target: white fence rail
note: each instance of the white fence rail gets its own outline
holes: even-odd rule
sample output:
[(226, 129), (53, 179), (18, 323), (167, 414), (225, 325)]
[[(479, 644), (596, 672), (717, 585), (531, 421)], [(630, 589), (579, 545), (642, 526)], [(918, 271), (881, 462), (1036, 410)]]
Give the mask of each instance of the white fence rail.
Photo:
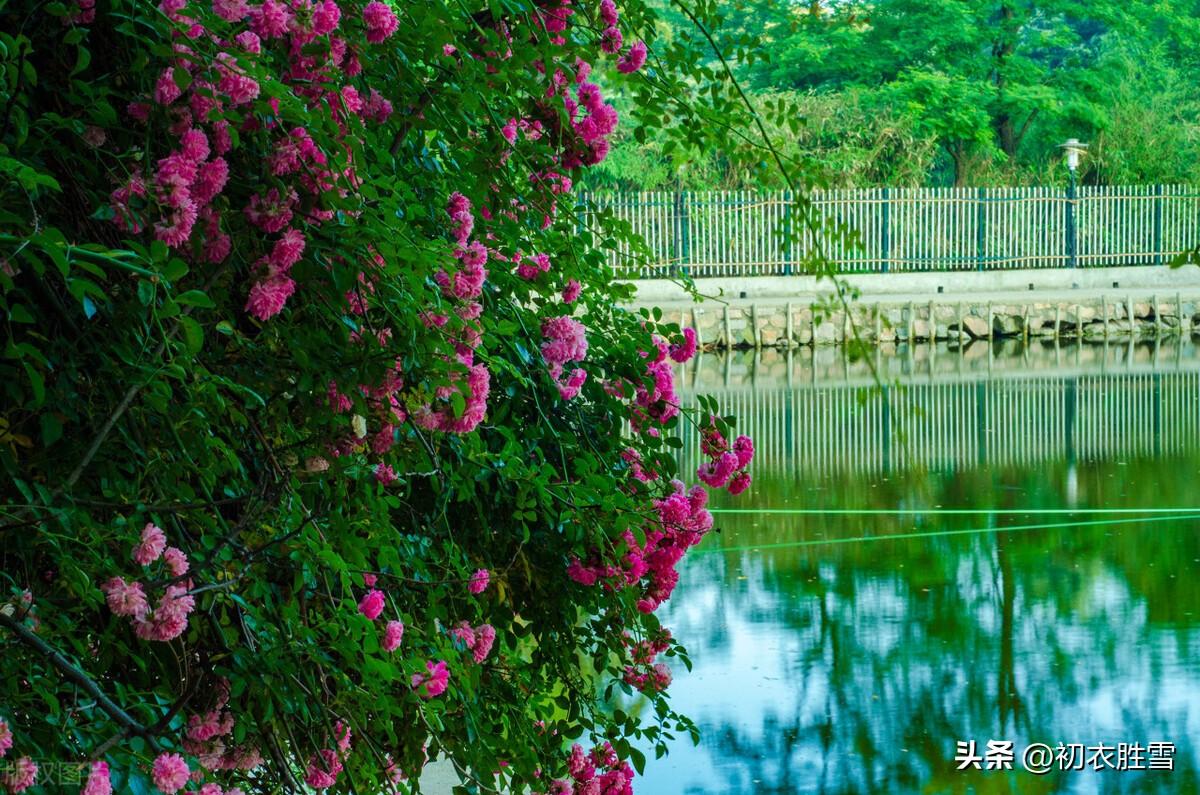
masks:
[[(1160, 264), (1200, 242), (1200, 188), (1180, 185), (1081, 187), (1073, 198), (1064, 189), (1045, 187), (999, 188), (887, 188), (814, 191), (808, 198), (809, 213), (786, 192), (704, 191), (593, 194), (586, 198), (594, 212), (608, 212), (626, 222), (646, 241), (649, 257), (625, 243), (613, 250), (611, 263), (651, 277), (676, 268), (695, 276), (786, 275), (809, 272), (806, 264), (820, 249), (838, 271), (846, 273), (971, 270), (1150, 264)], [(805, 217), (816, 222), (817, 231), (810, 229)]]

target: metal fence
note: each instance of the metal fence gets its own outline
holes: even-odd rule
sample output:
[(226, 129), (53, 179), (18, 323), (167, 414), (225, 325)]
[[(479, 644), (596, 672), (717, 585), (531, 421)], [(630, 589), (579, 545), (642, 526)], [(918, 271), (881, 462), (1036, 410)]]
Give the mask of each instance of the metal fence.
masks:
[(1159, 264), (1200, 242), (1200, 187), (1174, 185), (1081, 187), (1073, 198), (1060, 188), (888, 188), (815, 191), (808, 197), (817, 231), (811, 231), (802, 207), (787, 192), (703, 191), (594, 194), (587, 197), (592, 210), (624, 220), (644, 239), (650, 253), (648, 258), (627, 244), (616, 245), (610, 258), (614, 266), (635, 268), (641, 276), (662, 275), (676, 268), (695, 277), (802, 274), (818, 247), (840, 273), (865, 273)]

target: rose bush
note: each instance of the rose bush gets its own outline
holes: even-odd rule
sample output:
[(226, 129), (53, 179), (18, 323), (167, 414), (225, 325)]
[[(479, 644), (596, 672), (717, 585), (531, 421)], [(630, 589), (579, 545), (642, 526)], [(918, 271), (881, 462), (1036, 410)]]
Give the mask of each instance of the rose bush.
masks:
[[(655, 14), (645, 2), (360, 3), (347, 0), (81, 0), (0, 3), (0, 198), (0, 303), (6, 324), (0, 375), (0, 459), (5, 471), (0, 518), (0, 747), (6, 791), (56, 791), (38, 765), (80, 762), (84, 792), (409, 792), (427, 760), (447, 757), (476, 791), (627, 792), (644, 753), (696, 728), (666, 702), (671, 661), (688, 661), (654, 614), (676, 584), (676, 563), (712, 526), (705, 487), (744, 491), (754, 447), (703, 401), (697, 414), (680, 410), (672, 367), (696, 353), (692, 331), (620, 308), (631, 289), (615, 280), (609, 254), (620, 244), (645, 252), (620, 224), (581, 203), (574, 183), (604, 157), (619, 114), (610, 96), (621, 95), (635, 121), (674, 130), (682, 147), (701, 146), (731, 102), (700, 54), (708, 36), (654, 45)], [(702, 434), (711, 461), (697, 473), (674, 472), (680, 434)], [(652, 708), (630, 715), (613, 701), (615, 690), (646, 698)], [(710, 86), (707, 106), (688, 104), (696, 86)]]

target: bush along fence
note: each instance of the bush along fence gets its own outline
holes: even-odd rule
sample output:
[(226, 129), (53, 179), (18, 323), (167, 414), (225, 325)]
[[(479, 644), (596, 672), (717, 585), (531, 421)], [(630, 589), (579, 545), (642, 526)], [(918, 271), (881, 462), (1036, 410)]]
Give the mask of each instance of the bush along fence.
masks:
[(839, 273), (860, 273), (981, 270), (1163, 264), (1200, 241), (1200, 188), (1178, 185), (1080, 187), (1073, 197), (1060, 187), (982, 188), (886, 188), (813, 191), (804, 202), (795, 200), (789, 192), (713, 191), (591, 194), (588, 198), (592, 211), (625, 220), (645, 240), (646, 252), (627, 245), (615, 246), (610, 257), (614, 267), (634, 268), (643, 277), (665, 276), (680, 271), (695, 277), (718, 276), (792, 275), (811, 272), (810, 264), (820, 250)]

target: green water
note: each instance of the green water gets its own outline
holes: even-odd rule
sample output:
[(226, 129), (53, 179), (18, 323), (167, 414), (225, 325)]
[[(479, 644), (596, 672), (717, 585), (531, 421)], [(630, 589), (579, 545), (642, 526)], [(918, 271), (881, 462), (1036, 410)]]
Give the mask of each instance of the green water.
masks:
[[(641, 794), (736, 793), (1200, 792), (1200, 581), (1200, 360), (1192, 346), (890, 352), (876, 362), (891, 382), (889, 397), (859, 387), (871, 368), (838, 355), (707, 358), (683, 376), (689, 393), (711, 393), (743, 415), (760, 444), (753, 488), (740, 498), (718, 500), (717, 528), (684, 562), (677, 591), (663, 610), (664, 621), (693, 654), (694, 671), (675, 665), (674, 701), (703, 731), (698, 748), (681, 739), (666, 758), (651, 763), (635, 790)], [(1026, 745), (1158, 743), (1174, 742), (1173, 770), (1083, 770), (1035, 775), (1020, 768)], [(956, 770), (956, 742), (974, 740), (981, 756), (989, 740), (1014, 741), (1014, 770)], [(1145, 508), (1180, 508), (1182, 513), (1131, 513)]]

